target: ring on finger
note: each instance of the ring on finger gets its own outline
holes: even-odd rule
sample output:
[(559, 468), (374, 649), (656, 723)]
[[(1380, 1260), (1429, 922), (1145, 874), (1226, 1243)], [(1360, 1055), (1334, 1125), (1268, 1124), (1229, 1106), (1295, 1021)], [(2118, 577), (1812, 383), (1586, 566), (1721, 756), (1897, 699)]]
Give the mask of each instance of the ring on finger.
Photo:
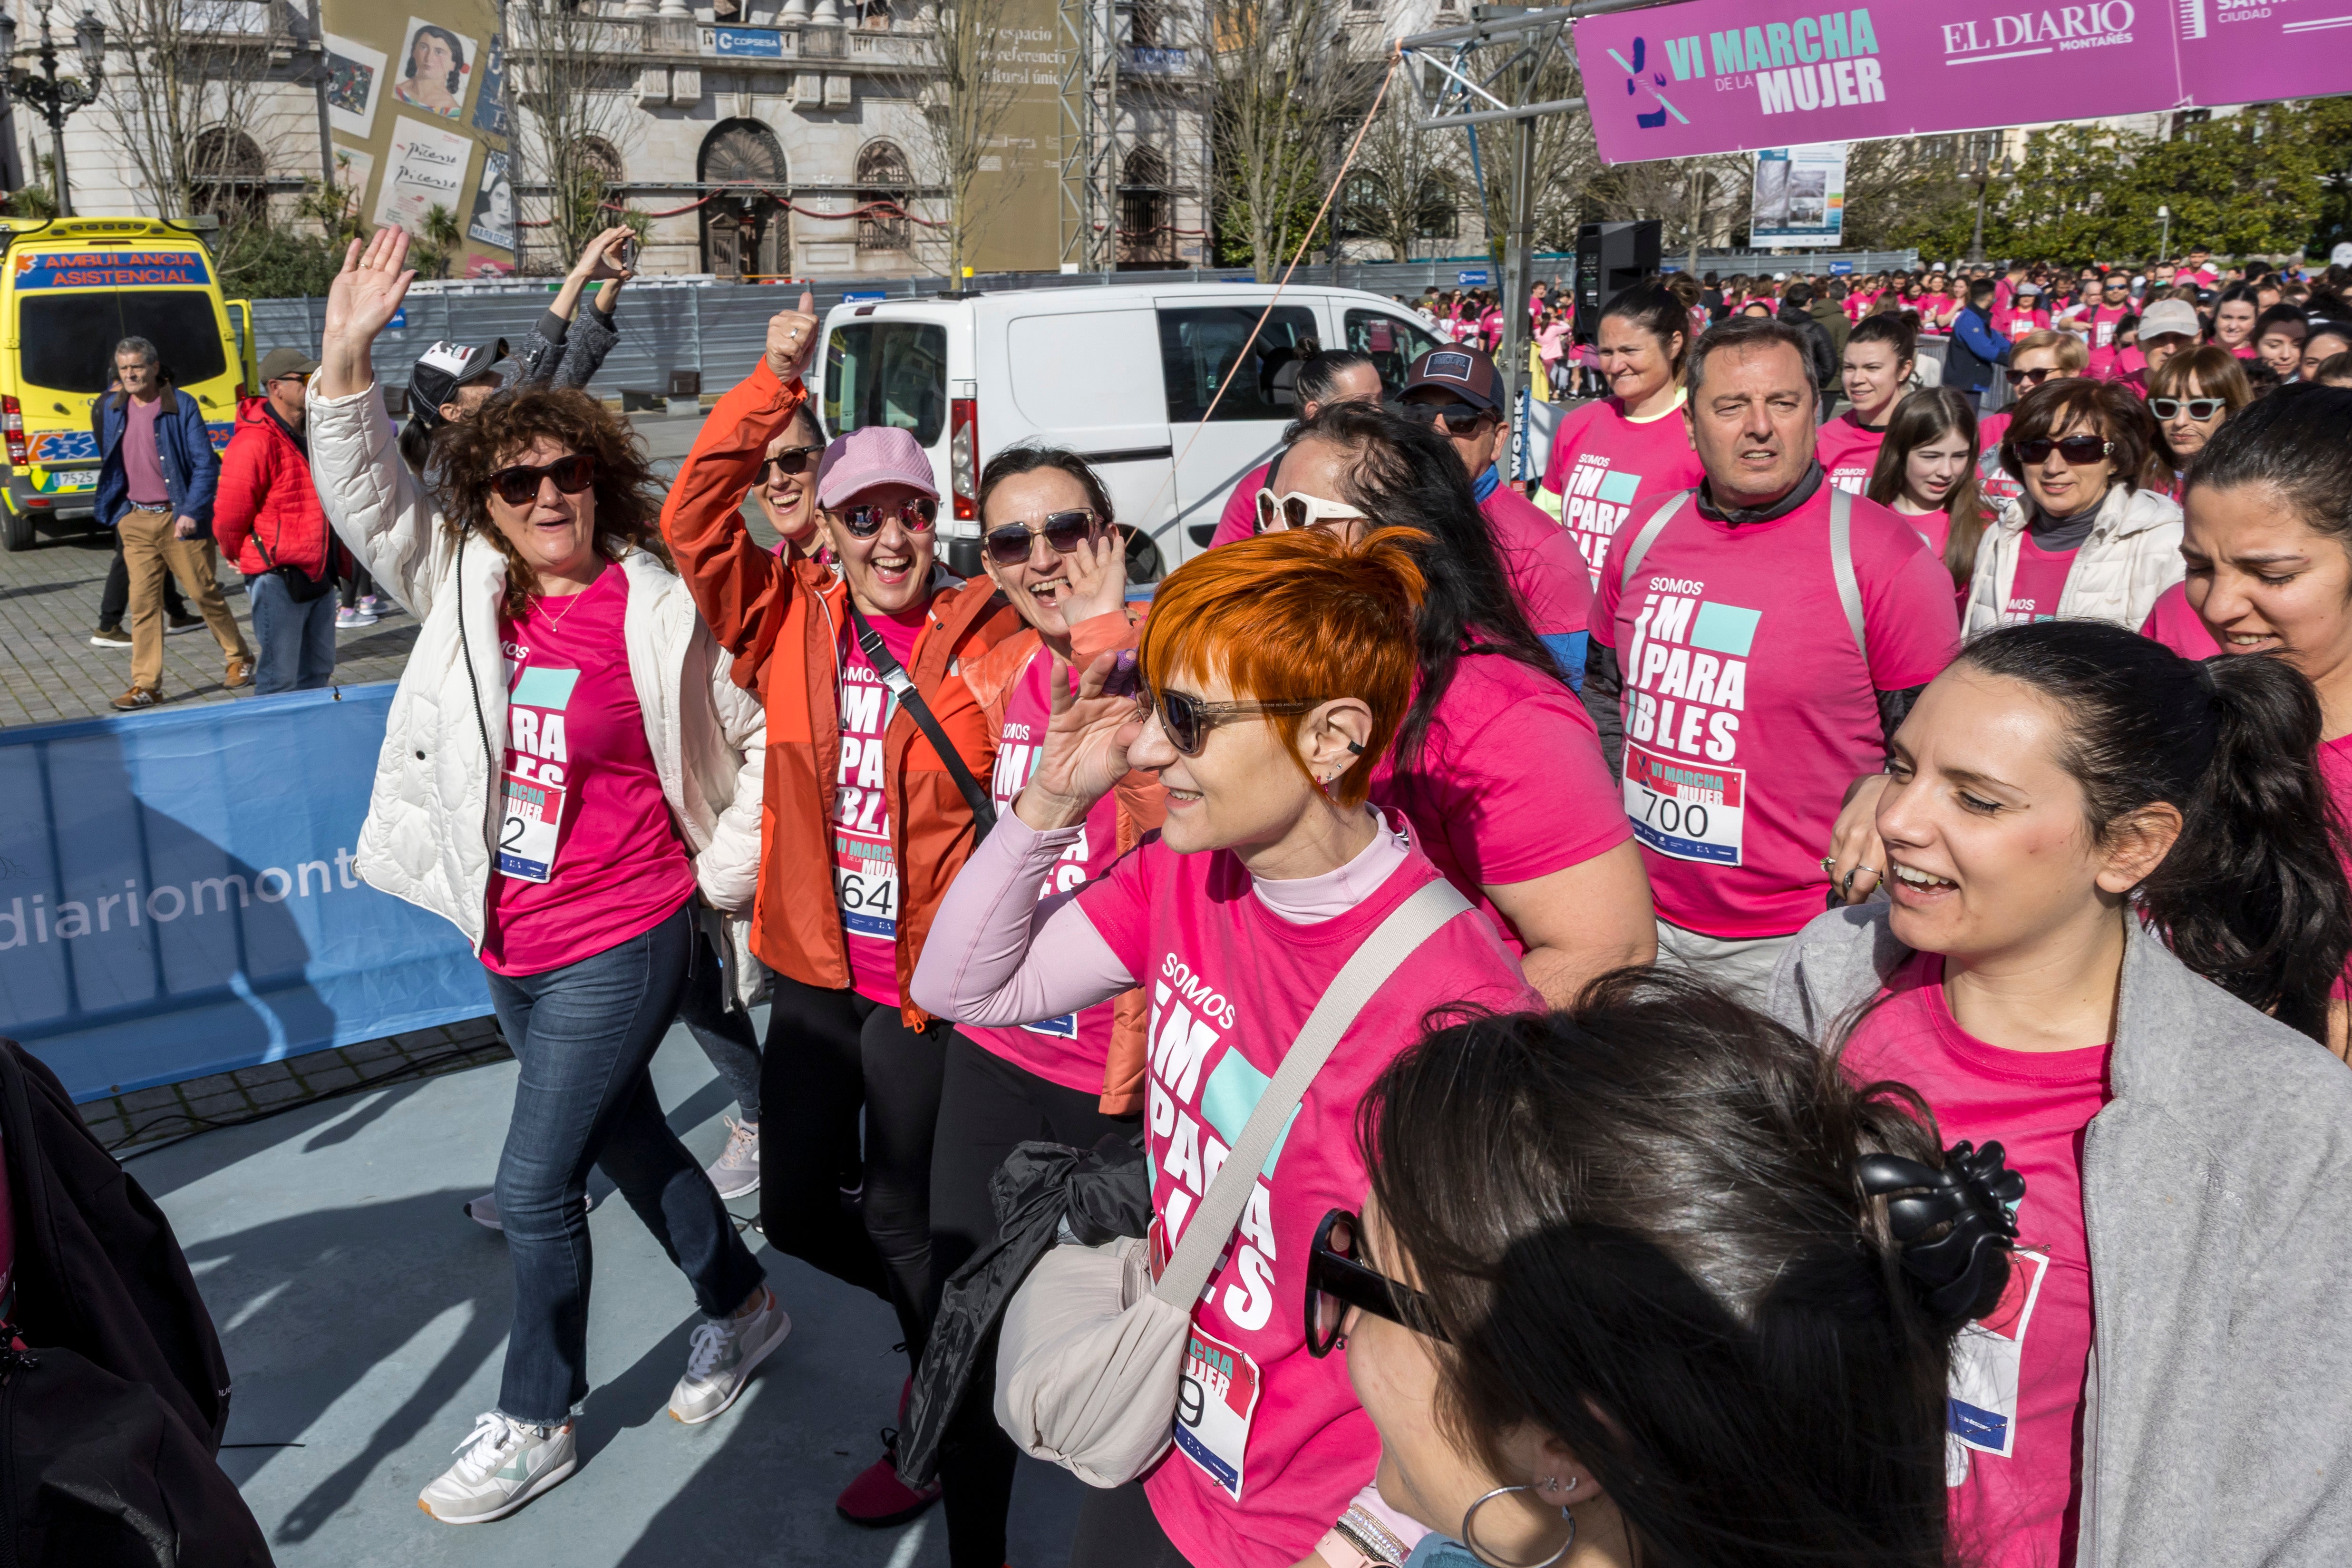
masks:
[(1823, 857), (1820, 862), (1821, 868), (1825, 876), (1834, 877), (1836, 873), (1836, 863), (1833, 857)]

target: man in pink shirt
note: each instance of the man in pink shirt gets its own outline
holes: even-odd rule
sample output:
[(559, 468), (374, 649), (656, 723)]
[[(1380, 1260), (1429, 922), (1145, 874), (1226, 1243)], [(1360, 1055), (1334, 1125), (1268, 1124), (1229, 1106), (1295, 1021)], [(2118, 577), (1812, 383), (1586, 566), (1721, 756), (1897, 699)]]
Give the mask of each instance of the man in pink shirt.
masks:
[(2122, 270), (2109, 273), (2102, 282), (2102, 291), (2095, 308), (2080, 318), (2080, 324), (2086, 331), (2090, 355), (2088, 374), (2095, 380), (2106, 381), (2119, 379), (2124, 373), (2121, 362), (2123, 345), (2118, 338), (2124, 323), (2137, 314), (2129, 292), (2129, 279)]
[(1723, 323), (1702, 339), (1688, 360), (1686, 416), (1706, 480), (1617, 530), (1593, 605), (1584, 700), (1612, 761), (1654, 890), (1661, 965), (1685, 967), (1730, 990), (1760, 995), (1781, 950), (1822, 907), (1831, 889), (1822, 864), (1847, 786), (1883, 766), (1886, 741), (1958, 643), (1951, 580), (1928, 543), (1896, 513), (1829, 485), (1816, 456), (1816, 397), (1804, 339), (1784, 322), (1762, 319)]

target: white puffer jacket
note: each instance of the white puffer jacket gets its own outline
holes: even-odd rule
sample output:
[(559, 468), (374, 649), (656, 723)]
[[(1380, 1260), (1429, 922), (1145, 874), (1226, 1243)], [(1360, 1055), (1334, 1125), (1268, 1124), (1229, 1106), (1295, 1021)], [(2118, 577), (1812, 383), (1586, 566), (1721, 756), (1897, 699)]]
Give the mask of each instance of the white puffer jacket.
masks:
[[(491, 786), (494, 744), (507, 734), (508, 691), (499, 641), (499, 605), (508, 577), (503, 554), (478, 539), (454, 541), (422, 485), (397, 453), (394, 428), (373, 387), (340, 399), (311, 398), (307, 430), (312, 471), (330, 525), (379, 584), (422, 623), (394, 697), (355, 864), (368, 884), (449, 919), (478, 951), (485, 937), (487, 898), (497, 823)], [(688, 849), (704, 900), (728, 915), (740, 1001), (755, 1000), (766, 973), (748, 952), (748, 917), (757, 874), (765, 754), (764, 713), (756, 699), (732, 681), (730, 656), (716, 644), (683, 581), (646, 552), (630, 548), (620, 559), (629, 586), (624, 632), (629, 668), (664, 795)]]
[[(2178, 504), (2161, 494), (2112, 484), (2069, 572), (2057, 611), (2058, 618), (2096, 618), (2139, 631), (2163, 592), (2184, 578), (2186, 566), (2180, 554), (2183, 514)], [(2013, 583), (2027, 522), (2029, 500), (2021, 496), (2006, 501), (1999, 520), (1980, 537), (1963, 620), (1964, 637), (1998, 627)]]

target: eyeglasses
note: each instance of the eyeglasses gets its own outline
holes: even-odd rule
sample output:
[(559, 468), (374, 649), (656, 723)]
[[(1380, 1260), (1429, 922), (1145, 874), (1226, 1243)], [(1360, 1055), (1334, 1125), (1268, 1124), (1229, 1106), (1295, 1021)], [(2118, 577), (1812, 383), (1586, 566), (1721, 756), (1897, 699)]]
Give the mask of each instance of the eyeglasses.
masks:
[(551, 479), (562, 494), (575, 495), (588, 489), (594, 479), (595, 462), (592, 454), (575, 452), (546, 466), (515, 465), (494, 472), (488, 480), (494, 492), (509, 506), (521, 507), (530, 504), (539, 496), (542, 480)]
[(2013, 372), (2012, 378), (2028, 385), (2039, 385), (2057, 374), (2055, 366)]
[(1272, 715), (1291, 716), (1309, 712), (1320, 704), (1318, 700), (1212, 703), (1177, 690), (1143, 689), (1136, 693), (1137, 705), (1148, 714), (1157, 712), (1163, 732), (1173, 748), (1188, 758), (1199, 756), (1205, 746), (1209, 731), (1244, 718)]
[(1100, 517), (1089, 508), (1049, 513), (1034, 530), (1022, 523), (1012, 523), (990, 531), (983, 538), (991, 560), (999, 566), (1022, 565), (1033, 553), (1032, 539), (1042, 538), (1056, 554), (1072, 554), (1081, 542), (1097, 536)]
[(898, 503), (895, 507), (876, 503), (863, 503), (842, 510), (838, 515), (845, 527), (853, 537), (863, 539), (874, 537), (894, 516), (908, 532), (927, 532), (933, 528), (938, 510), (937, 500), (928, 498), (913, 498)]
[(1463, 402), (1441, 403), (1406, 401), (1400, 405), (1400, 410), (1405, 416), (1425, 423), (1434, 424), (1442, 420), (1450, 434), (1462, 435), (1474, 430), (1482, 420), (1495, 416), (1494, 412)]
[(763, 485), (769, 482), (772, 468), (783, 475), (797, 476), (806, 471), (814, 462), (820, 458), (824, 448), (820, 446), (804, 446), (787, 448), (762, 461), (755, 482)]
[(1335, 1208), (1327, 1213), (1315, 1234), (1307, 1262), (1305, 1306), (1307, 1346), (1312, 1358), (1324, 1358), (1342, 1342), (1341, 1329), (1349, 1308), (1359, 1309), (1442, 1342), (1448, 1337), (1435, 1327), (1435, 1314), (1429, 1297), (1370, 1268), (1358, 1258), (1358, 1239), (1361, 1227), (1358, 1215)]
[(2099, 460), (2114, 451), (2114, 442), (2094, 436), (2076, 436), (2055, 439), (2044, 437), (2017, 442), (2013, 448), (2022, 465), (2032, 466), (2045, 462), (2054, 450), (2069, 466), (2085, 466)]
[(1261, 488), (1256, 499), (1256, 530), (1259, 533), (1308, 529), (1330, 522), (1366, 521), (1360, 511), (1349, 505), (1295, 491), (1279, 497), (1269, 488)]
[(2212, 419), (2226, 408), (2225, 399), (2204, 397), (2184, 399), (2170, 397), (2151, 397), (2148, 401), (2149, 411), (2158, 419), (2168, 421), (2179, 417), (2185, 412), (2190, 419), (2200, 422)]

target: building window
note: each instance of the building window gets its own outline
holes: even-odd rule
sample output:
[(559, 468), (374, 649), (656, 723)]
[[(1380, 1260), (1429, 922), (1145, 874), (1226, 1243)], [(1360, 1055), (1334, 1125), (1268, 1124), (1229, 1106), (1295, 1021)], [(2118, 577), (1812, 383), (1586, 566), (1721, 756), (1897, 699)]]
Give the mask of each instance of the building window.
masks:
[(1118, 196), (1118, 254), (1121, 260), (1150, 262), (1166, 261), (1173, 258), (1172, 203), (1165, 159), (1155, 148), (1136, 147), (1126, 157)]
[(209, 213), (218, 216), (225, 226), (235, 227), (261, 221), (267, 217), (266, 159), (254, 141), (243, 132), (228, 127), (214, 127), (199, 132), (190, 143), (190, 195), (194, 215)]
[(911, 198), (912, 177), (904, 153), (891, 142), (877, 141), (862, 149), (856, 163), (856, 205), (864, 210), (857, 220), (856, 245), (860, 253), (911, 250), (913, 225), (905, 209)]

